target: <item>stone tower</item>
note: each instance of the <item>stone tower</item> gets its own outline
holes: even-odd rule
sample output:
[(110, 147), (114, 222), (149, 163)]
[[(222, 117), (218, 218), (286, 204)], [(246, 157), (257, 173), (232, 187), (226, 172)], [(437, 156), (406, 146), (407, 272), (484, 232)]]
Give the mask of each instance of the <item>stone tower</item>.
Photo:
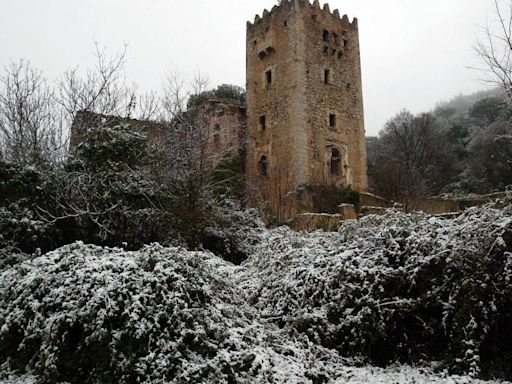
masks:
[(281, 219), (286, 219), (298, 212), (311, 210), (313, 196), (307, 193), (308, 186), (321, 185), (351, 186), (356, 191), (367, 191), (367, 170), (358, 28), (357, 19), (350, 22), (347, 16), (340, 17), (338, 10), (331, 12), (327, 4), (321, 8), (317, 0), (312, 4), (307, 0), (282, 0), (278, 6), (274, 6), (270, 12), (266, 10), (251, 23), (247, 24), (247, 111), (248, 115), (247, 136), (247, 182), (254, 190), (255, 201), (259, 200), (268, 201), (273, 213)]

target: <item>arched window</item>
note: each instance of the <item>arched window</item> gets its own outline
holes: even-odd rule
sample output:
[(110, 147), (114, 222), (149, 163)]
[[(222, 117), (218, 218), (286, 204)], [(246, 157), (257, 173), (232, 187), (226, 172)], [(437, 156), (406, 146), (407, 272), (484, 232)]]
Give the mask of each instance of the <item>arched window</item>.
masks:
[(333, 148), (331, 152), (331, 156), (330, 169), (332, 175), (340, 176), (341, 161), (341, 158), (339, 150), (335, 148)]
[(266, 156), (264, 155), (260, 157), (259, 164), (259, 168), (260, 176), (264, 176), (264, 177), (268, 176), (268, 161)]
[(325, 30), (323, 32), (323, 41), (325, 42), (329, 42), (329, 39), (330, 35), (329, 31)]

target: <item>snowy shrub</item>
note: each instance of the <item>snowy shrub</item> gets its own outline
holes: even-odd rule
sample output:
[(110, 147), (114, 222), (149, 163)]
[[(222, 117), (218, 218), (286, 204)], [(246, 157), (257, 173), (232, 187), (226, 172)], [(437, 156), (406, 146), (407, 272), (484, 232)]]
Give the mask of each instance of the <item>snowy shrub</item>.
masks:
[(287, 338), (271, 325), (264, 327), (254, 310), (246, 304), (245, 296), (233, 283), (234, 268), (213, 255), (201, 252), (189, 252), (179, 248), (164, 248), (158, 245), (150, 246), (138, 252), (130, 252), (75, 243), (4, 271), (0, 276), (0, 361), (7, 370), (31, 371), (47, 382), (68, 381), (74, 383), (114, 382), (119, 383), (191, 382), (287, 383), (309, 378), (306, 382), (335, 375), (335, 367), (341, 364), (340, 358), (327, 350)]
[(0, 249), (0, 271), (29, 259), (30, 256), (17, 248), (10, 246), (6, 246)]
[(238, 203), (234, 201), (225, 201), (216, 210), (215, 220), (211, 221), (204, 231), (202, 242), (203, 247), (213, 252), (224, 259), (233, 263), (239, 264), (245, 260), (253, 252), (255, 248), (262, 240), (266, 232), (266, 227), (259, 217), (257, 210), (241, 210)]
[(147, 146), (145, 133), (126, 124), (112, 126), (101, 126), (88, 130), (82, 143), (78, 146), (74, 157), (68, 163), (64, 171), (58, 173), (59, 184), (57, 222), (69, 222), (75, 231), (67, 236), (70, 240), (82, 240), (102, 245), (117, 246), (124, 244), (131, 249), (137, 249), (146, 244), (156, 241), (166, 243), (175, 233), (172, 229), (173, 213), (169, 195), (151, 172), (153, 153)]
[(27, 252), (33, 252), (38, 248), (51, 249), (58, 232), (53, 223), (42, 219), (42, 210), (51, 204), (50, 199), (46, 192), (45, 186), (51, 184), (52, 180), (50, 173), (47, 169), (39, 168), (33, 166), (21, 165), (6, 161), (0, 159), (0, 248), (9, 247), (14, 247)]
[(340, 227), (340, 233), (330, 234), (320, 232), (309, 234), (296, 233), (284, 228), (273, 229), (244, 266), (253, 279), (240, 279), (254, 290), (252, 301), (263, 313), (294, 333), (306, 334), (310, 340), (329, 348), (335, 348), (343, 355), (379, 364), (387, 364), (396, 360), (411, 362), (442, 360), (446, 367), (475, 376), (481, 373), (512, 377), (512, 286), (510, 278), (510, 264), (512, 208), (498, 209), (489, 207), (473, 208), (453, 219), (432, 217), (421, 214), (409, 215), (397, 212), (381, 217), (370, 216), (359, 221), (350, 221)]

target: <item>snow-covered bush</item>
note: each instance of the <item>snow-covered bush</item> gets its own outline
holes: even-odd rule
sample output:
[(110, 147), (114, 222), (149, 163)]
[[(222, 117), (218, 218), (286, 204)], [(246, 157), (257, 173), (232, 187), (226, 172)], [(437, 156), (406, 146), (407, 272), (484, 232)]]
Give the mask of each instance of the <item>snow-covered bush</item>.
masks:
[[(204, 260), (206, 256), (199, 253), (191, 255), (180, 249), (163, 249), (157, 246), (147, 248), (139, 253), (130, 254), (117, 250), (75, 244), (4, 272), (1, 278), (0, 340), (2, 360), (9, 359), (13, 368), (31, 367), (48, 380), (134, 382), (147, 381), (184, 375), (197, 378), (206, 377), (217, 369), (223, 369), (222, 364), (200, 364), (207, 360), (223, 359), (218, 350), (236, 346), (227, 333), (228, 328), (237, 327), (238, 319), (244, 318), (232, 304), (229, 283), (214, 275)], [(238, 364), (247, 364), (242, 356)]]
[(265, 383), (310, 382), (315, 378), (335, 377), (336, 367), (343, 363), (336, 354), (316, 346), (288, 338), (272, 325), (264, 326), (254, 309), (247, 305), (245, 294), (236, 287), (232, 275), (236, 268), (209, 253), (187, 251), (180, 248), (164, 248), (155, 244), (135, 253), (75, 243), (4, 271), (0, 277), (0, 361), (6, 370), (30, 371), (46, 382), (94, 383), (99, 382), (136, 383), (176, 382)]
[(252, 301), (263, 313), (294, 333), (306, 334), (311, 340), (326, 347), (337, 349), (342, 355), (380, 364), (386, 364), (398, 360), (407, 362), (442, 360), (447, 367), (476, 376), (481, 373), (512, 377), (512, 283), (510, 279), (512, 240), (511, 236), (512, 208), (498, 209), (488, 206), (481, 208), (472, 208), (456, 218), (439, 218), (418, 214), (412, 215), (396, 212), (383, 217), (372, 216), (342, 225), (338, 234), (318, 232), (311, 234), (296, 233), (286, 228), (279, 228), (271, 232), (244, 266), (247, 277), (240, 281), (253, 291)]
[(20, 249), (26, 252), (34, 252), (38, 247), (47, 250), (52, 247), (58, 231), (52, 223), (41, 219), (41, 208), (45, 208), (51, 203), (44, 186), (51, 184), (52, 180), (50, 173), (45, 168), (17, 164), (0, 159), (0, 248), (13, 247)]
[(207, 249), (226, 260), (238, 265), (250, 256), (254, 251), (255, 247), (262, 241), (266, 232), (266, 227), (259, 217), (257, 210), (253, 209), (245, 210), (241, 210), (239, 202), (227, 200), (220, 206), (216, 208), (214, 218), (204, 230), (202, 238), (202, 246)]
[(174, 235), (172, 228), (173, 215), (170, 194), (165, 190), (151, 171), (153, 154), (147, 144), (146, 133), (136, 127), (125, 124), (111, 126), (107, 124), (89, 129), (63, 172), (58, 172), (59, 188), (58, 192), (59, 210), (55, 215), (59, 222), (71, 220), (71, 225), (76, 230), (67, 238), (105, 245), (118, 246), (125, 244), (132, 250), (154, 241), (165, 243)]

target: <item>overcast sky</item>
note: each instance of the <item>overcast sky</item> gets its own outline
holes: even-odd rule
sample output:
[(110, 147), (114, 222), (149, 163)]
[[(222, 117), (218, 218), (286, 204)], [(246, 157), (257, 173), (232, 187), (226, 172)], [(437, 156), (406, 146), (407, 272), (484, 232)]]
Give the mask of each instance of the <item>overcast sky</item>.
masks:
[[(27, 58), (51, 79), (56, 79), (65, 69), (79, 65), (84, 67), (93, 65), (94, 40), (107, 47), (110, 53), (114, 54), (122, 49), (124, 42), (128, 44), (127, 76), (142, 88), (159, 90), (165, 75), (176, 70), (191, 78), (198, 71), (208, 74), (213, 87), (223, 82), (245, 86), (245, 29), (247, 20), (253, 20), (255, 14), (271, 8), (278, 0), (0, 0), (0, 67), (20, 58)], [(469, 68), (480, 64), (472, 48), (482, 25), (493, 15), (490, 0), (330, 0), (330, 7), (359, 20), (366, 125), (367, 135), (376, 134), (387, 120), (403, 108), (416, 112), (429, 110), (440, 100), (448, 100), (461, 93), (469, 93), (486, 88), (480, 80), (481, 74)]]

